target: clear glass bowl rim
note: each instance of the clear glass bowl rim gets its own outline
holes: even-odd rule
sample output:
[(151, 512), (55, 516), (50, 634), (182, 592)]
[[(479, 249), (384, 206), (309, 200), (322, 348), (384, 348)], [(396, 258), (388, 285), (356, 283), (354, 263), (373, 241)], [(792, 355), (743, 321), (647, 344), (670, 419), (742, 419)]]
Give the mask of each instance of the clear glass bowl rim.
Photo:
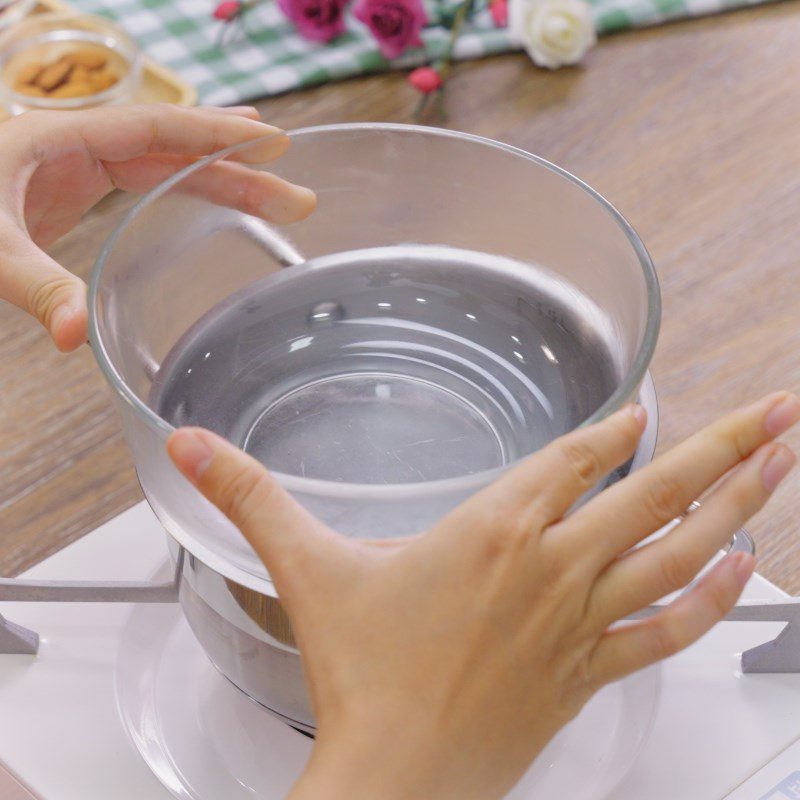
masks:
[[(167, 436), (176, 429), (146, 405), (128, 386), (112, 362), (103, 342), (97, 308), (100, 283), (108, 257), (126, 228), (133, 222), (141, 211), (191, 174), (242, 149), (278, 136), (286, 136), (292, 141), (304, 136), (328, 133), (382, 131), (393, 133), (411, 133), (455, 139), (504, 151), (542, 166), (574, 184), (599, 203), (624, 233), (638, 258), (647, 289), (647, 315), (643, 340), (629, 370), (619, 386), (598, 410), (577, 427), (583, 427), (599, 421), (618, 409), (642, 382), (655, 349), (661, 320), (661, 295), (655, 267), (641, 239), (627, 220), (609, 201), (583, 181), (555, 164), (519, 148), (484, 137), (440, 128), (392, 123), (344, 123), (306, 127), (272, 134), (232, 146), (207, 156), (178, 172), (143, 196), (126, 215), (105, 242), (93, 266), (88, 289), (89, 341), (95, 357), (107, 381), (138, 418), (150, 428)], [(463, 476), (418, 483), (386, 484), (359, 484), (329, 481), (276, 472), (272, 473), (288, 491), (318, 496), (345, 497), (352, 499), (397, 501), (444, 493), (475, 490), (493, 481), (515, 465), (516, 461), (500, 467)]]

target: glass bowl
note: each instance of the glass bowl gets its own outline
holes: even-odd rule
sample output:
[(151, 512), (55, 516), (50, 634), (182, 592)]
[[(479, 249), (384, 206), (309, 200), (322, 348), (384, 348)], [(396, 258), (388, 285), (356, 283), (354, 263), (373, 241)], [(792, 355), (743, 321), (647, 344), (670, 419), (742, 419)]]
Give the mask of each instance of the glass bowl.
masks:
[(118, 25), (102, 17), (61, 12), (34, 15), (7, 29), (0, 36), (0, 100), (14, 116), (28, 110), (43, 109), (67, 110), (132, 102), (141, 80), (143, 56), (136, 42)]
[[(519, 149), (467, 134), (403, 125), (357, 124), (308, 128), (232, 148), (195, 163), (143, 198), (108, 240), (95, 265), (90, 285), (90, 337), (96, 358), (119, 398), (126, 435), (144, 492), (168, 532), (203, 563), (243, 586), (274, 595), (265, 568), (236, 530), (179, 475), (166, 456), (165, 440), (176, 425), (194, 424), (212, 428), (263, 461), (298, 500), (333, 527), (349, 535), (390, 538), (424, 530), (456, 505), (556, 436), (600, 419), (636, 397), (654, 350), (660, 319), (660, 297), (655, 271), (642, 242), (621, 215), (595, 191), (562, 169)], [(275, 210), (275, 184), (267, 173), (315, 190), (317, 209), (302, 221), (276, 226), (261, 209)], [(268, 164), (250, 163), (269, 148), (282, 156)]]
[(0, 0), (0, 30), (1, 30), (17, 22), (29, 13), (36, 6), (36, 0)]

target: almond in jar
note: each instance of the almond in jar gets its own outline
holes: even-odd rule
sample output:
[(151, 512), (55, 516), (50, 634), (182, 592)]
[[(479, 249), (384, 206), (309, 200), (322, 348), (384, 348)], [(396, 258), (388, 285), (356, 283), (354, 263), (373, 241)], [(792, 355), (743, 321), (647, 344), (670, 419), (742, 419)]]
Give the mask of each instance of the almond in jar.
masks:
[[(0, 97), (13, 114), (35, 108), (67, 109), (133, 101), (141, 70), (141, 55), (133, 40), (109, 20), (83, 15), (43, 14), (36, 15), (0, 37)], [(111, 28), (116, 36), (108, 35)]]

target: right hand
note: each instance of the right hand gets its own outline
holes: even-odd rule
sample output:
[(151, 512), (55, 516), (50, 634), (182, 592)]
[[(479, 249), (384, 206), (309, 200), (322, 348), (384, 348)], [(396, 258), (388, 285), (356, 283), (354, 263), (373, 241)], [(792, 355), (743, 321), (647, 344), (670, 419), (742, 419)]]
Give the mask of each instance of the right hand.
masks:
[[(682, 597), (651, 618), (612, 629), (614, 623), (689, 583), (747, 519), (762, 507), (796, 460), (788, 448), (772, 441), (800, 419), (800, 400), (779, 392), (725, 417), (566, 515), (578, 497), (634, 453), (645, 424), (644, 409), (630, 406), (594, 426), (572, 432), (518, 464), (494, 484), (472, 497), (423, 535), (392, 541), (361, 541), (339, 535), (306, 512), (260, 464), (215, 434), (199, 429), (178, 429), (168, 441), (170, 455), (183, 474), (237, 525), (267, 566), (294, 629), (319, 728), (310, 764), (291, 795), (293, 800), (484, 800), (503, 796), (554, 734), (575, 715), (598, 688), (688, 647), (730, 611), (754, 569), (754, 557), (741, 553), (728, 555)], [(704, 505), (661, 538), (637, 550), (632, 547), (675, 518), (708, 489)]]

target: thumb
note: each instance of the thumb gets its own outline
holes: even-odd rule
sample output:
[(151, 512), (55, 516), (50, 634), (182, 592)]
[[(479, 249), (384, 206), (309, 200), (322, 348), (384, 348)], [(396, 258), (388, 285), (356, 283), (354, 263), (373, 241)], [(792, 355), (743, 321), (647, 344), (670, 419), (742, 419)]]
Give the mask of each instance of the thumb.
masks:
[(87, 317), (86, 286), (82, 280), (65, 269), (47, 255), (16, 228), (12, 227), (10, 232), (0, 225), (0, 240), (4, 244), (0, 254), (0, 298), (8, 300), (37, 318), (48, 331), (56, 346), (63, 351), (73, 351), (87, 340)]
[(218, 435), (201, 428), (181, 428), (171, 435), (167, 444), (168, 454), (181, 473), (191, 481), (207, 499), (221, 510), (240, 530), (274, 577), (278, 577), (291, 561), (330, 540), (333, 532), (296, 502), (260, 463)]

